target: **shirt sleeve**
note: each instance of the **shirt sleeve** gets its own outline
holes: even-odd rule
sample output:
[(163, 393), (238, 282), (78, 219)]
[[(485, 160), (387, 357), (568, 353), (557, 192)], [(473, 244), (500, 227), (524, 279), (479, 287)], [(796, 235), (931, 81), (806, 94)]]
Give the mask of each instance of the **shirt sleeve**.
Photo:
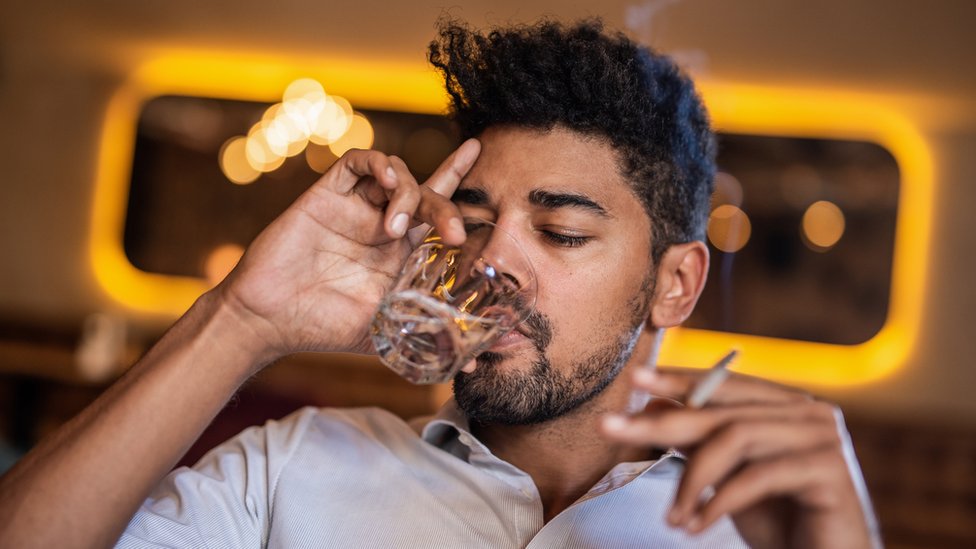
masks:
[(317, 412), (315, 408), (305, 408), (280, 421), (270, 421), (262, 427), (251, 427), (210, 451), (192, 468), (182, 467), (171, 472), (144, 502), (131, 520), (117, 544), (117, 548), (169, 547), (242, 548), (266, 546), (272, 513), (271, 504), (280, 473), (298, 446), (311, 420)]

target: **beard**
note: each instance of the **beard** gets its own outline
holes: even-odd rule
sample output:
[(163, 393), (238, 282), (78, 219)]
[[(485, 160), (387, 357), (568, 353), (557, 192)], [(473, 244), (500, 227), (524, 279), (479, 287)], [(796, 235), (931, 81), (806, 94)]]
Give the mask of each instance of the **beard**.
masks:
[(478, 355), (476, 371), (469, 373), (459, 373), (453, 380), (453, 390), (456, 403), (472, 424), (528, 425), (542, 423), (557, 418), (577, 409), (597, 396), (617, 377), (630, 357), (642, 330), (653, 292), (654, 280), (652, 275), (641, 283), (641, 290), (632, 302), (631, 313), (627, 327), (619, 336), (573, 363), (567, 373), (554, 369), (547, 355), (553, 332), (551, 321), (541, 313), (533, 312), (525, 322), (530, 329), (529, 336), (536, 350), (537, 356), (528, 372), (503, 372), (496, 367), (505, 359), (500, 353), (486, 352)]

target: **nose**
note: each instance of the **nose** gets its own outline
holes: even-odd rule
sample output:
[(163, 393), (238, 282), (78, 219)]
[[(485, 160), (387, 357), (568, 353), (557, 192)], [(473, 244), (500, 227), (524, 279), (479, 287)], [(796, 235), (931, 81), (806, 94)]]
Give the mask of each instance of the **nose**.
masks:
[(475, 246), (481, 246), (480, 252), (473, 254), (492, 268), (495, 276), (507, 279), (518, 287), (521, 291), (534, 290), (535, 282), (535, 273), (530, 260), (515, 234), (501, 225), (479, 220), (471, 220), (465, 225), (468, 232), (468, 240)]

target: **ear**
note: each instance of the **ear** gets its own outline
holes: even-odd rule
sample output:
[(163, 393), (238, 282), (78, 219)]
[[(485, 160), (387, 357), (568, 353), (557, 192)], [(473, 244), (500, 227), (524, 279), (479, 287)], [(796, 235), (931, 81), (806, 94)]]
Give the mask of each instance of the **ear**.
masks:
[(653, 326), (661, 328), (679, 325), (689, 317), (704, 287), (709, 267), (709, 251), (702, 241), (695, 241), (671, 246), (662, 257), (657, 268), (657, 279), (655, 293), (651, 308), (651, 322)]

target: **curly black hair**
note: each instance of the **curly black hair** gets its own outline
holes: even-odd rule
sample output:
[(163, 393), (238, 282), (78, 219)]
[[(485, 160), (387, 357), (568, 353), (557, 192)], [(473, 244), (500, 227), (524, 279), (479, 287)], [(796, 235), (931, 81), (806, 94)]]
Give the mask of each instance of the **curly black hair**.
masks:
[(670, 58), (637, 44), (622, 34), (605, 34), (601, 20), (585, 20), (568, 27), (547, 19), (534, 25), (492, 30), (487, 36), (453, 20), (443, 19), (438, 24), (438, 37), (429, 46), (428, 59), (443, 75), (452, 100), (451, 113), (464, 138), (477, 136), (490, 126), (509, 125), (547, 130), (559, 126), (607, 140), (620, 155), (621, 173), (628, 179), (650, 218), (652, 226), (652, 258), (656, 265), (669, 245), (703, 239), (715, 169), (715, 141), (704, 106), (693, 85)]

